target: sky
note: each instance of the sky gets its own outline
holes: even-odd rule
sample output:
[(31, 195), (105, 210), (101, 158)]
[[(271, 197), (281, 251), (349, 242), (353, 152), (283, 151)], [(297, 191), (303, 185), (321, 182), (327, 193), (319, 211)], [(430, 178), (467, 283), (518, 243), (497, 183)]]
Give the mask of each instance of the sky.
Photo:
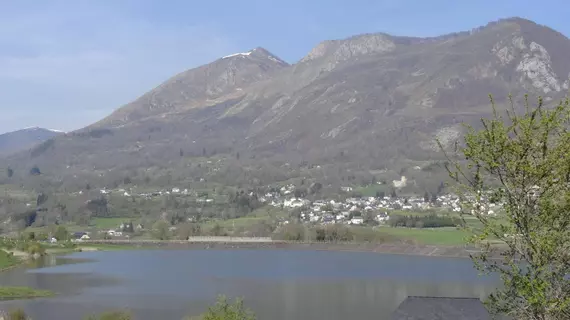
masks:
[(570, 0), (485, 0), (469, 1), (447, 0), (312, 0), (165, 0), (0, 0), (0, 133), (33, 126), (72, 131), (97, 121), (178, 73), (235, 52), (244, 52), (260, 45), (291, 64), (296, 62), (322, 40), (339, 39), (362, 33), (384, 32), (395, 35), (432, 36), (471, 29), (502, 18), (520, 16), (548, 26), (570, 37)]

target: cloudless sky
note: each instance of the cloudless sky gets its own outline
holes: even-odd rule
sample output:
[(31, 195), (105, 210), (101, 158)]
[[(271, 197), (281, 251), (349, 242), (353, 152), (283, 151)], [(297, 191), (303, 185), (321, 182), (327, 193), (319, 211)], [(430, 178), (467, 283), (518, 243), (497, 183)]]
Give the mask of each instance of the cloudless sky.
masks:
[(320, 41), (343, 38), (361, 33), (384, 32), (396, 35), (429, 36), (468, 30), (502, 18), (520, 16), (548, 26), (570, 37), (570, 0), (286, 0), (64, 0), (0, 0), (0, 133), (31, 126), (38, 126), (69, 131), (80, 128), (98, 120), (177, 73), (212, 61), (222, 56), (260, 46), (291, 63), (298, 61)]

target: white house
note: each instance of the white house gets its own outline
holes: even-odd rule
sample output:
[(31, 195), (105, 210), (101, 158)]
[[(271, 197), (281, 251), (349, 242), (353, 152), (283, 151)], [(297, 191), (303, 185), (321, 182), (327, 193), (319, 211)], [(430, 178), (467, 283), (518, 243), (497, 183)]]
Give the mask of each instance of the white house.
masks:
[(351, 224), (358, 225), (362, 224), (364, 221), (365, 220), (361, 217), (353, 217), (350, 222)]

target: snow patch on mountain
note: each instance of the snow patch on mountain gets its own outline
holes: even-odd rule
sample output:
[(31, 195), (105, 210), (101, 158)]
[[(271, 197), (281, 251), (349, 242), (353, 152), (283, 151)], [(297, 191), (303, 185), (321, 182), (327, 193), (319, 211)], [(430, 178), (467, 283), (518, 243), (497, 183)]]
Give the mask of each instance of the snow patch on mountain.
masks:
[(35, 126), (30, 126), (32, 127), (27, 127), (21, 130), (45, 130), (58, 133), (64, 133), (66, 132), (57, 129), (53, 129), (43, 128)]
[(236, 53), (232, 54), (222, 57), (222, 59), (224, 59), (236, 56), (248, 56), (252, 53), (250, 50), (249, 52), (241, 53)]

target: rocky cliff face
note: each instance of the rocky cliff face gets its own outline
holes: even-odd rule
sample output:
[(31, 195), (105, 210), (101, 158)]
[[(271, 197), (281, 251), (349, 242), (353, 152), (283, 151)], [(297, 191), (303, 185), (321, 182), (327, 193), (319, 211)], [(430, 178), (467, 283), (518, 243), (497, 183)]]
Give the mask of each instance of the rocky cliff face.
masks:
[(204, 66), (181, 73), (94, 125), (56, 140), (54, 147), (32, 155), (24, 153), (13, 159), (16, 163), (28, 165), (32, 162), (50, 168), (59, 175), (58, 168), (69, 165), (79, 171), (90, 168), (145, 167), (158, 163), (176, 165), (179, 148), (187, 155), (224, 154), (229, 158), (241, 153), (241, 167), (272, 163), (331, 165), (335, 168), (373, 172), (386, 168), (398, 171), (405, 167), (424, 167), (441, 157), (434, 138), (451, 145), (462, 133), (461, 121), (474, 123), (490, 112), (488, 94), (493, 94), (499, 106), (504, 105), (509, 94), (521, 99), (525, 93), (542, 97), (553, 103), (567, 94), (570, 82), (570, 40), (558, 32), (523, 19), (514, 18), (499, 21), (471, 31), (431, 38), (396, 37), (385, 34), (370, 34), (320, 43), (299, 62), (291, 66), (262, 48), (225, 57)]

